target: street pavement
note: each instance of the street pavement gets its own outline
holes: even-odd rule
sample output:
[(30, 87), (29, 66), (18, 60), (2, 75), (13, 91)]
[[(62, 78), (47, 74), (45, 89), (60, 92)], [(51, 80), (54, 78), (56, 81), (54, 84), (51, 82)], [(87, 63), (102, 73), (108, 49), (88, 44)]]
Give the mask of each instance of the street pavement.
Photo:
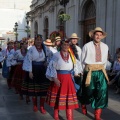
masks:
[[(1, 74), (0, 76), (0, 120), (54, 120), (53, 117), (53, 108), (51, 108), (46, 104), (45, 103), (45, 108), (47, 111), (48, 112), (44, 115), (42, 115), (39, 111), (35, 113), (32, 109), (32, 103), (31, 101), (29, 105), (25, 103), (25, 100), (19, 100), (19, 96), (16, 94), (15, 93), (14, 89), (8, 90), (7, 83), (6, 85), (6, 80), (1, 77)], [(109, 88), (109, 103), (108, 108), (104, 109), (102, 115), (102, 120), (120, 120), (120, 94), (117, 94), (117, 96), (114, 92), (116, 91), (112, 88)], [(90, 105), (88, 107), (87, 105), (88, 112), (87, 116), (83, 115), (81, 112), (81, 108), (74, 110), (74, 120), (93, 120), (94, 118), (94, 112)], [(66, 116), (65, 111), (60, 111), (60, 120), (66, 120)], [(39, 99), (38, 102), (39, 104)]]

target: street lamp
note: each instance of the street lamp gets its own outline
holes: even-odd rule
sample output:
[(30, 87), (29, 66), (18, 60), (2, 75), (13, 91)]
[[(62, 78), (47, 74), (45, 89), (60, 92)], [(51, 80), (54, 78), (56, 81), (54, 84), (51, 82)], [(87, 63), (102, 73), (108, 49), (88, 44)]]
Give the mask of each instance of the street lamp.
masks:
[(62, 4), (65, 8), (66, 6), (69, 1), (70, 0), (59, 0), (61, 6)]
[(31, 19), (31, 18), (27, 13), (26, 15), (26, 22), (27, 24), (25, 32), (27, 33), (27, 38), (31, 37), (30, 36), (29, 34), (30, 32), (29, 22)]
[(17, 35), (18, 37), (17, 29), (18, 31), (18, 23), (16, 22), (13, 29), (15, 33), (16, 38), (16, 42), (18, 40)]

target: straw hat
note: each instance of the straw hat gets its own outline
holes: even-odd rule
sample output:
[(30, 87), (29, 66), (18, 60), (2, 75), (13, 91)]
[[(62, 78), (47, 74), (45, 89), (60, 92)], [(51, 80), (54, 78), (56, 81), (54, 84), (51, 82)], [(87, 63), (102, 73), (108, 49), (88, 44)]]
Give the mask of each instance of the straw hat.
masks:
[(90, 37), (92, 38), (94, 34), (94, 33), (98, 31), (98, 32), (102, 32), (103, 34), (102, 40), (103, 39), (107, 36), (107, 33), (102, 30), (102, 28), (98, 27), (94, 28), (96, 29), (90, 31), (89, 34)]
[(80, 39), (77, 35), (76, 33), (72, 33), (71, 37), (69, 38), (72, 39), (78, 39), (79, 40)]
[(61, 37), (60, 36), (56, 36), (58, 37), (55, 37), (55, 43), (57, 41), (61, 41)]
[(53, 44), (50, 39), (46, 39), (43, 43), (46, 45), (48, 45), (52, 46)]

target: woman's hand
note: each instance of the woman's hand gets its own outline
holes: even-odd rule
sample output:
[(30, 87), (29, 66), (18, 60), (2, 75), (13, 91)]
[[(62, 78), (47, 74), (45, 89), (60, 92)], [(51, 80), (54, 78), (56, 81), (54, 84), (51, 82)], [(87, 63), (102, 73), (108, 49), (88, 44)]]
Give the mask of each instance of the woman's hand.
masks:
[(33, 79), (33, 73), (31, 72), (29, 72), (29, 75), (30, 79)]
[(60, 82), (57, 78), (53, 78), (53, 80), (58, 87), (60, 87)]
[(73, 75), (76, 77), (80, 77), (80, 75)]

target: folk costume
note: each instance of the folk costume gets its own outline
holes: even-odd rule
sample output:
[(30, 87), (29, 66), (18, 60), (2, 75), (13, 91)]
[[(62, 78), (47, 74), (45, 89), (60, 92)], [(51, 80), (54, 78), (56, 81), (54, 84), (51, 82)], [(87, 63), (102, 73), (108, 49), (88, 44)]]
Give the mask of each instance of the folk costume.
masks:
[[(61, 38), (62, 37), (58, 36), (56, 38), (55, 36), (55, 47), (54, 48), (58, 51), (60, 51), (60, 46)], [(57, 44), (56, 43), (59, 42), (59, 45)]]
[[(78, 102), (76, 94), (76, 88), (78, 91), (79, 87), (79, 86), (76, 85), (74, 80), (73, 71), (74, 71), (76, 75), (78, 74), (80, 69), (79, 70), (75, 62), (76, 60), (73, 54), (68, 53), (65, 59), (61, 51), (56, 53), (55, 53), (47, 68), (46, 75), (49, 80), (52, 81), (47, 94), (47, 98), (46, 100), (47, 104), (54, 108), (54, 116), (55, 120), (59, 119), (58, 118), (58, 111), (61, 110), (66, 110), (67, 120), (71, 115), (71, 119), (69, 120), (72, 120), (73, 115), (72, 114), (72, 109), (74, 109), (78, 108)], [(60, 87), (57, 86), (52, 79), (53, 78), (57, 78), (60, 82)]]
[(7, 79), (8, 88), (11, 89), (11, 84), (12, 78), (14, 71), (14, 67), (11, 66), (15, 64), (15, 60), (11, 59), (13, 58), (13, 55), (15, 51), (13, 48), (14, 47), (9, 47), (9, 44), (13, 44), (13, 41), (12, 40), (7, 43), (8, 45), (8, 47), (6, 49), (2, 50), (2, 54), (1, 54), (3, 58), (4, 62), (3, 61), (2, 75), (3, 77)]
[(52, 41), (50, 39), (46, 39), (44, 42), (44, 43), (53, 54), (57, 52), (57, 50), (51, 46), (53, 46), (53, 45)]
[[(85, 44), (82, 50), (82, 62), (84, 74), (83, 72), (82, 92), (82, 97), (80, 100), (82, 104), (82, 110), (83, 114), (87, 114), (87, 110), (85, 105), (91, 103), (92, 108), (95, 109), (95, 120), (101, 120), (100, 116), (103, 108), (107, 107), (108, 103), (108, 84), (107, 86), (108, 79), (107, 74), (105, 70), (106, 65), (107, 61), (108, 51), (108, 47), (105, 43), (101, 42), (99, 42), (101, 43), (96, 45), (94, 42), (95, 41), (88, 42), (90, 43)], [(89, 32), (89, 36), (92, 37), (94, 33), (94, 32), (98, 31), (103, 33), (103, 38), (106, 37), (106, 33), (102, 31), (102, 29), (98, 27), (94, 30)]]
[[(80, 65), (81, 63), (81, 48), (76, 44), (78, 43), (74, 44), (72, 43), (72, 39), (76, 39), (78, 41), (80, 39), (77, 35), (76, 33), (72, 33), (71, 37), (69, 38), (71, 43), (70, 48), (70, 52), (71, 50), (76, 58), (76, 63), (77, 61)], [(75, 77), (74, 77), (76, 84), (77, 84), (81, 87), (80, 88), (77, 92), (77, 94), (78, 100), (81, 95), (81, 91), (82, 77), (80, 73), (79, 72), (79, 76)], [(82, 72), (82, 67), (81, 70)]]
[[(32, 96), (33, 104), (34, 105), (33, 109), (35, 112), (38, 111), (37, 104), (37, 97), (40, 96), (40, 109), (41, 113), (45, 114), (47, 112), (44, 109), (44, 103), (48, 88), (50, 84), (50, 81), (46, 78), (45, 74), (47, 65), (52, 55), (51, 51), (49, 51), (49, 48), (48, 50), (42, 42), (42, 50), (40, 51), (37, 50), (36, 46), (32, 46), (28, 51), (23, 63), (23, 70), (27, 71), (25, 78), (23, 82), (22, 89), (22, 93), (29, 96)], [(32, 80), (29, 76), (29, 72), (30, 72), (32, 71), (34, 77), (33, 78)]]
[(14, 73), (12, 81), (12, 85), (15, 89), (17, 93), (18, 92), (20, 96), (20, 99), (23, 99), (22, 92), (21, 91), (22, 83), (25, 77), (25, 72), (22, 68), (23, 63), (25, 56), (27, 52), (27, 50), (25, 51), (23, 51), (21, 49), (17, 50), (14, 54), (14, 59), (15, 59), (17, 63), (16, 62), (16, 67)]

